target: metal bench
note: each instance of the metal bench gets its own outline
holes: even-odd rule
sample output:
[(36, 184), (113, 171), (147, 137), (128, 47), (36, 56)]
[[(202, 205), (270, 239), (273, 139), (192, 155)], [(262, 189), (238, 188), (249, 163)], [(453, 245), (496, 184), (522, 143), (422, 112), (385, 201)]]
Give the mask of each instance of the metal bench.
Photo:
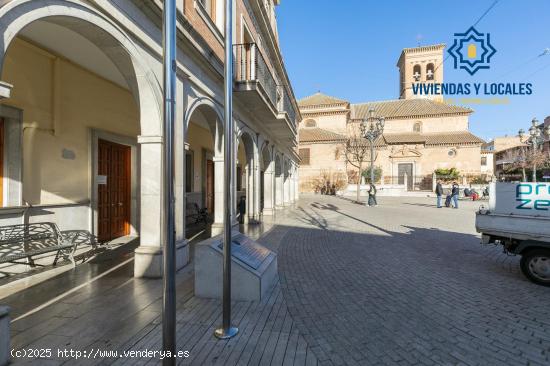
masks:
[[(76, 236), (71, 237), (63, 235), (55, 223), (44, 222), (42, 223), (34, 223), (6, 226), (0, 227), (0, 263), (5, 263), (28, 264), (34, 267), (38, 264), (34, 263), (33, 257), (39, 255), (52, 252), (57, 252), (53, 263), (55, 266), (61, 254), (67, 258), (74, 264), (74, 254), (77, 245)], [(26, 258), (28, 262), (24, 263), (18, 261)]]
[(204, 224), (208, 224), (210, 220), (210, 216), (206, 208), (199, 208), (198, 204), (194, 203), (187, 203), (186, 206), (186, 218), (190, 219), (189, 221), (193, 220), (193, 223), (196, 224), (203, 222)]

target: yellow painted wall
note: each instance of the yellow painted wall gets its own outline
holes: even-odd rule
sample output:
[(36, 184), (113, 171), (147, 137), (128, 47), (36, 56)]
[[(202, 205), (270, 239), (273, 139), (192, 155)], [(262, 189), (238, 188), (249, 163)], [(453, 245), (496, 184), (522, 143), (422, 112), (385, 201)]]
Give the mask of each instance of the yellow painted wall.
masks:
[[(32, 204), (56, 204), (76, 202), (90, 199), (89, 194), (91, 181), (90, 172), (90, 128), (99, 129), (127, 136), (136, 137), (139, 133), (139, 111), (134, 99), (129, 91), (86, 70), (62, 58), (58, 58), (59, 67), (55, 68), (56, 56), (17, 38), (10, 47), (3, 67), (2, 80), (14, 85), (10, 98), (1, 103), (23, 109), (23, 201)], [(75, 160), (65, 159), (61, 155), (64, 148), (75, 152)], [(54, 93), (55, 80), (58, 80), (59, 89), (58, 96)], [(55, 101), (59, 101), (58, 114), (54, 113)]]
[(193, 153), (194, 166), (193, 167), (194, 176), (193, 187), (193, 192), (202, 192), (203, 184), (202, 170), (204, 165), (203, 160), (203, 149), (213, 152), (214, 148), (214, 143), (212, 135), (208, 129), (202, 127), (195, 123), (191, 122), (187, 131), (187, 141), (189, 144), (189, 148)]

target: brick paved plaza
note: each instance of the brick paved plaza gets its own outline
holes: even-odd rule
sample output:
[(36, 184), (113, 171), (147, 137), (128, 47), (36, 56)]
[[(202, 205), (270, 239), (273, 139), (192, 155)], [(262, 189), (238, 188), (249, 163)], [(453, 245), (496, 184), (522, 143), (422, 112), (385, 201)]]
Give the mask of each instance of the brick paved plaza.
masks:
[[(507, 256), (494, 246), (482, 247), (474, 228), (474, 212), (481, 203), (460, 201), (460, 209), (436, 209), (433, 198), (381, 198), (377, 208), (359, 206), (343, 198), (305, 194), (293, 208), (278, 212), (276, 220), (255, 227), (254, 237), (278, 254), (280, 284), (261, 302), (233, 302), (233, 321), (242, 331), (231, 341), (217, 341), (212, 333), (221, 321), (221, 301), (194, 297), (193, 289), (193, 262), (177, 275), (178, 319), (177, 328), (178, 350), (189, 350), (190, 358), (178, 360), (178, 364), (207, 365), (544, 365), (550, 364), (550, 290), (528, 282), (518, 271), (518, 257)], [(88, 350), (159, 350), (161, 345), (161, 281), (132, 278), (132, 259), (122, 259), (81, 265), (72, 273), (55, 278), (6, 299), (16, 318), (58, 295), (63, 297), (12, 324), (12, 347)], [(158, 357), (138, 359), (100, 357), (85, 364), (160, 364)], [(48, 359), (16, 359), (15, 364), (80, 364), (85, 361), (56, 356)], [(119, 268), (88, 284), (83, 282), (124, 260)]]
[(474, 213), (480, 202), (462, 202), (459, 210), (437, 209), (430, 198), (380, 198), (381, 204), (377, 208), (361, 207), (341, 198), (311, 195), (303, 196), (294, 214), (286, 220), (290, 227), (279, 249), (279, 271), (282, 291), (290, 313), (321, 364), (376, 365), (439, 365), (446, 364), (491, 365), (550, 364), (550, 290), (527, 281), (518, 271), (519, 257), (506, 256), (497, 246), (481, 247), (474, 226)]

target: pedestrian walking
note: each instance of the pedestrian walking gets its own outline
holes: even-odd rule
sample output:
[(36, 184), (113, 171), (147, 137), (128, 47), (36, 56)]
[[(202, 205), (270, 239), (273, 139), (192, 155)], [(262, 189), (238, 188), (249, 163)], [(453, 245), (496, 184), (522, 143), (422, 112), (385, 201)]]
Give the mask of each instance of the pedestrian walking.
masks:
[(246, 200), (245, 196), (241, 196), (238, 207), (239, 216), (239, 220), (238, 220), (240, 224), (244, 224), (245, 219), (246, 207)]
[(437, 199), (437, 208), (441, 208), (442, 207), (441, 203), (443, 192), (443, 186), (442, 188), (441, 180), (438, 180), (436, 186), (435, 191)]
[(369, 185), (368, 194), (369, 196), (368, 201), (369, 207), (370, 205), (372, 207), (377, 206), (377, 202), (376, 197), (377, 190), (374, 184), (371, 182)]
[(459, 188), (459, 186), (457, 182), (453, 182), (452, 186), (451, 195), (453, 203), (455, 209), (458, 209)]

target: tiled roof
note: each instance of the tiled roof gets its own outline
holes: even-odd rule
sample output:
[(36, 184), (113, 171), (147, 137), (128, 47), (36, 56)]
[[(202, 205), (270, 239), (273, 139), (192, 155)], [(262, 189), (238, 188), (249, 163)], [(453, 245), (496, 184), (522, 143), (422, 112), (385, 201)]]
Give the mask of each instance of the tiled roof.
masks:
[[(448, 132), (428, 133), (384, 133), (383, 137), (379, 137), (375, 143), (376, 146), (380, 146), (400, 144), (412, 144), (439, 145), (484, 144), (485, 141), (468, 131), (452, 131)], [(303, 128), (299, 130), (300, 142), (306, 143), (319, 142), (341, 142), (347, 139), (345, 136), (334, 132), (319, 128)], [(367, 139), (360, 139), (360, 143), (367, 143)]]
[(435, 133), (390, 133), (382, 135), (387, 144), (420, 143), (427, 145), (437, 145), (460, 144), (482, 144), (486, 142), (484, 140), (474, 135), (468, 131), (449, 131), (451, 132)]
[(473, 112), (471, 109), (452, 105), (427, 99), (400, 99), (394, 100), (374, 102), (370, 102), (362, 104), (352, 104), (353, 118), (360, 119), (367, 117), (369, 109), (374, 109), (375, 113), (375, 117), (396, 118), (406, 118), (445, 115), (468, 114)]
[(345, 100), (326, 95), (319, 92), (312, 95), (299, 100), (297, 104), (301, 107), (317, 106), (326, 105), (342, 104), (349, 103)]
[(299, 136), (300, 142), (336, 142), (345, 141), (346, 137), (340, 134), (323, 129), (315, 127), (316, 128), (303, 128), (299, 130)]

